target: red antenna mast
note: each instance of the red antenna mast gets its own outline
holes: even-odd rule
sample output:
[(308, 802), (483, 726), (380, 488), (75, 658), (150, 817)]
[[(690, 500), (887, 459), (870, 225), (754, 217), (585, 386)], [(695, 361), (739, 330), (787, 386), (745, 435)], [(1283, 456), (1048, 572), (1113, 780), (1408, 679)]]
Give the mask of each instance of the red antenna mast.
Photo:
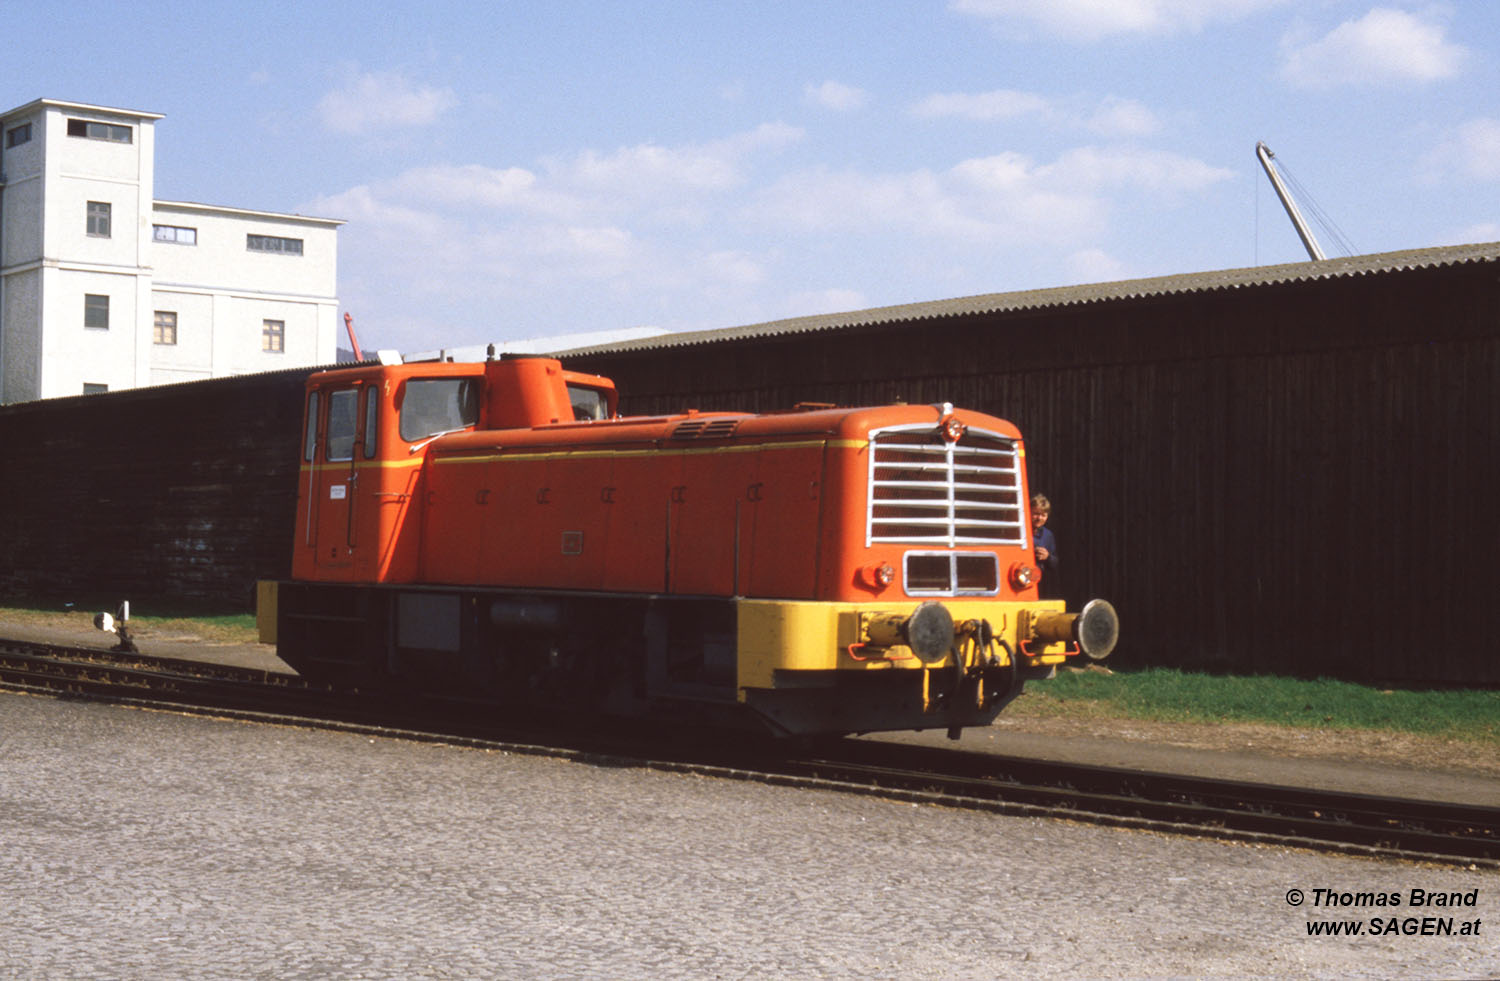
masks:
[(352, 347), (355, 362), (363, 362), (364, 358), (354, 328), (352, 315), (347, 312), (343, 315), (346, 328)]

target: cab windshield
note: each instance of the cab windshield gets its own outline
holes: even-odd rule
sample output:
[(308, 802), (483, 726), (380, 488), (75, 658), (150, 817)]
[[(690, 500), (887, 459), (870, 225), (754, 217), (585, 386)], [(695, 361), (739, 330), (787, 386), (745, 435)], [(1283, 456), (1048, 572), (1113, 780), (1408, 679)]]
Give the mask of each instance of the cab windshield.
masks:
[(399, 419), (399, 432), (402, 439), (410, 442), (434, 435), (463, 429), (475, 424), (478, 418), (478, 380), (470, 378), (448, 379), (414, 379), (407, 382)]

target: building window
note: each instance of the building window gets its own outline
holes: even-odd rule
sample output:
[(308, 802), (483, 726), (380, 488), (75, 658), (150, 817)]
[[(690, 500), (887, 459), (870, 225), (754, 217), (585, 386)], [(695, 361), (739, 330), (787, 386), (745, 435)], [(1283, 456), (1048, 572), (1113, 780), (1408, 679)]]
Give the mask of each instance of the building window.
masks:
[(153, 331), (153, 343), (159, 345), (177, 345), (177, 313), (170, 311), (155, 311)]
[(196, 228), (166, 225), (153, 225), (153, 240), (157, 242), (172, 243), (184, 245), (196, 245)]
[(87, 204), (87, 234), (92, 237), (101, 237), (108, 238), (111, 234), (111, 203), (90, 201)]
[(247, 235), (247, 251), (273, 253), (301, 256), (303, 252), (303, 240), (299, 239), (257, 235)]
[(104, 295), (85, 294), (85, 304), (84, 327), (92, 329), (109, 329), (109, 297)]
[(83, 390), (82, 394), (86, 395), (107, 393), (109, 389), (107, 384), (99, 383), (89, 383), (85, 382), (83, 385)]
[(26, 123), (8, 130), (6, 136), (6, 147), (14, 147), (29, 142), (31, 138), (31, 123)]
[(263, 352), (284, 353), (284, 338), (285, 328), (284, 321), (276, 320), (263, 320), (262, 343)]
[(70, 118), (68, 121), (67, 132), (69, 136), (123, 143), (131, 143), (133, 139), (131, 127), (80, 119)]

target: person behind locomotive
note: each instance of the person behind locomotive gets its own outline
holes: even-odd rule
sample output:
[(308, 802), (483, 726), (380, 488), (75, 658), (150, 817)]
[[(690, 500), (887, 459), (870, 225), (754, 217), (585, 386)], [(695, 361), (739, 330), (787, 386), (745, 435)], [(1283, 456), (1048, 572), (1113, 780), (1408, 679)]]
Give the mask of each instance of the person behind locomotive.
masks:
[(1045, 495), (1035, 494), (1032, 498), (1031, 516), (1036, 563), (1042, 575), (1039, 584), (1039, 597), (1045, 599), (1062, 598), (1060, 575), (1060, 563), (1054, 534), (1046, 525), (1050, 515), (1050, 501)]

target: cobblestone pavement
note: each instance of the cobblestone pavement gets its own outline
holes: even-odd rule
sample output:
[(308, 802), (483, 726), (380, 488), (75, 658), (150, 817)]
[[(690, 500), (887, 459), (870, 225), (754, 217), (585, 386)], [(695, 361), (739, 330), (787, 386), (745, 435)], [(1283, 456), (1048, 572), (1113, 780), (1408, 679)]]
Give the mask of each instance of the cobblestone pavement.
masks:
[[(1113, 830), (1068, 822), (1002, 817), (860, 797), (341, 734), (220, 721), (0, 693), (0, 978), (676, 978), (1317, 977), (1493, 977), (1500, 974), (1500, 876)], [(1480, 923), (1481, 935), (1309, 937), (1307, 924), (1378, 917), (1421, 924), (1424, 916)], [(1474, 906), (1411, 909), (1413, 889), (1474, 898)], [(1400, 908), (1328, 907), (1329, 890), (1348, 902), (1396, 893)], [(1304, 905), (1288, 905), (1292, 889), (1304, 891)]]

